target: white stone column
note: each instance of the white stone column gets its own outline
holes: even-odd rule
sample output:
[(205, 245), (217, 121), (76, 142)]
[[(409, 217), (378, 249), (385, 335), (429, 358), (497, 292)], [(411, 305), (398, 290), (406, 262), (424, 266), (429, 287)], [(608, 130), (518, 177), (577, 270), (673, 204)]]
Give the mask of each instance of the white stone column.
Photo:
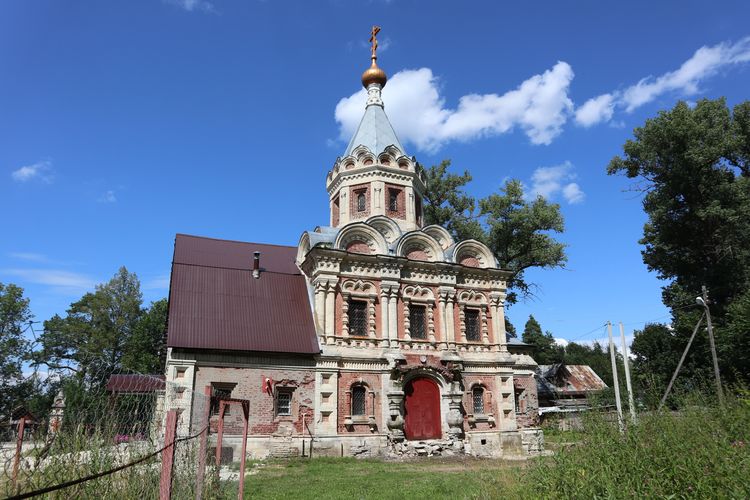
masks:
[(393, 348), (398, 347), (397, 320), (398, 319), (397, 312), (397, 301), (398, 293), (396, 289), (391, 289), (389, 300), (389, 332), (390, 346)]
[(326, 289), (325, 304), (325, 326), (326, 344), (334, 344), (335, 328), (335, 292), (336, 284), (332, 281), (328, 281)]
[(494, 293), (490, 295), (491, 304), (492, 322), (494, 343), (498, 345), (501, 351), (507, 351), (507, 344), (505, 320), (504, 308), (505, 294), (499, 293)]
[(316, 280), (314, 283), (315, 300), (314, 307), (316, 326), (316, 330), (321, 339), (321, 344), (325, 344), (325, 309), (326, 281)]
[(440, 319), (441, 329), (439, 335), (441, 343), (446, 349), (448, 340), (447, 335), (446, 310), (446, 294), (440, 290), (438, 298), (438, 315)]
[(381, 339), (386, 340), (382, 343), (385, 345), (389, 345), (388, 339), (390, 338), (389, 319), (389, 303), (390, 287), (385, 285), (381, 284), (380, 294), (381, 312), (380, 318), (381, 328)]
[(454, 310), (454, 296), (450, 295), (447, 296), (446, 307), (446, 314), (447, 338), (450, 348), (455, 348), (456, 344), (455, 333)]

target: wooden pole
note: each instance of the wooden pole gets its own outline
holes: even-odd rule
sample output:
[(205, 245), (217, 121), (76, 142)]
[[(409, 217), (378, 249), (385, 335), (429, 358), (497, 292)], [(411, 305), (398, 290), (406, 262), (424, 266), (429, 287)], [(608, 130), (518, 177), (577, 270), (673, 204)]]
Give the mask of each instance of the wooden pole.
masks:
[(175, 449), (174, 441), (176, 437), (177, 417), (177, 410), (169, 410), (167, 414), (165, 434), (165, 444), (166, 448), (162, 451), (162, 466), (160, 482), (160, 500), (167, 500), (171, 499), (172, 487), (172, 480)]
[(625, 336), (623, 323), (621, 321), (619, 324), (620, 333), (624, 364), (624, 370), (626, 381), (626, 386), (628, 393), (628, 398), (631, 421), (635, 426), (636, 422), (636, 415), (633, 391), (632, 389), (629, 363), (629, 359)]
[(207, 443), (209, 431), (210, 416), (212, 389), (210, 385), (205, 385), (204, 392), (205, 400), (204, 423), (205, 427), (201, 434), (198, 461), (198, 468), (196, 472), (196, 500), (201, 500), (202, 496), (205, 473), (207, 450)]
[(18, 433), (17, 438), (16, 451), (13, 464), (12, 475), (11, 481), (13, 486), (13, 490), (16, 490), (17, 482), (17, 477), (19, 469), (22, 452), (22, 446), (24, 438), (26, 417), (24, 414), (20, 419), (17, 430)]
[(690, 338), (674, 372), (671, 378), (667, 388), (663, 396), (657, 409), (657, 411), (661, 410), (672, 388), (674, 382), (680, 370), (688, 352), (699, 328), (705, 316), (705, 311), (704, 313), (696, 324)]
[(709, 342), (712, 356), (717, 395), (720, 405), (724, 405), (723, 398), (723, 394), (720, 376), (718, 361), (715, 344), (711, 316), (709, 306), (708, 292), (705, 286), (702, 286), (702, 293), (703, 305), (705, 309)]
[(246, 463), (246, 454), (249, 423), (249, 402), (244, 401), (242, 404), (244, 419), (244, 423), (242, 447), (242, 454), (240, 462), (239, 487), (238, 490), (238, 499), (242, 500), (244, 497), (245, 469)]
[(616, 353), (613, 339), (611, 322), (608, 320), (607, 325), (609, 340), (609, 344), (611, 363), (613, 374), (613, 382), (614, 386), (619, 428), (620, 432), (624, 432), (624, 426), (621, 403), (617, 368), (616, 361)]

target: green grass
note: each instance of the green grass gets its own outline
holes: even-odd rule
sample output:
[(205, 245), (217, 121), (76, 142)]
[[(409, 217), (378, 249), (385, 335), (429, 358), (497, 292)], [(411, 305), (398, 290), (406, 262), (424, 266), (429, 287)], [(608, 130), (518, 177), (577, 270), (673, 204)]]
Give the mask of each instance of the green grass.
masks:
[(556, 499), (579, 498), (750, 498), (750, 391), (739, 391), (738, 395), (729, 397), (725, 407), (720, 408), (708, 400), (692, 397), (684, 400), (681, 411), (641, 414), (638, 425), (631, 426), (623, 436), (613, 420), (591, 413), (584, 421), (584, 431), (548, 432), (547, 441), (557, 450), (554, 456), (521, 463), (464, 458), (426, 459), (408, 462), (392, 462), (346, 458), (321, 458), (309, 460), (275, 461), (254, 464), (253, 473), (246, 478), (246, 491), (249, 498), (292, 500), (306, 498), (345, 499), (460, 498), (525, 498)]
[(256, 474), (246, 478), (246, 497), (266, 499), (294, 499), (298, 498), (351, 499), (458, 498), (488, 498), (494, 496), (518, 496), (523, 493), (516, 478), (524, 467), (524, 463), (461, 458), (443, 459), (426, 459), (408, 462), (387, 462), (380, 460), (364, 460), (349, 458), (318, 458), (310, 460), (273, 461), (263, 466), (255, 467)]

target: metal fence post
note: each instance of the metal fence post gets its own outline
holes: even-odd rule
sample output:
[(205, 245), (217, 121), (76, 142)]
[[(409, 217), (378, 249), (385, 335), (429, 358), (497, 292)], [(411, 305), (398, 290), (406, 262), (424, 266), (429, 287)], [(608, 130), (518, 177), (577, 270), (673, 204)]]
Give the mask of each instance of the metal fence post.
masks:
[(204, 394), (206, 397), (206, 406), (204, 414), (205, 418), (205, 429), (202, 431), (200, 441), (198, 461), (198, 467), (196, 475), (196, 500), (201, 500), (204, 482), (207, 450), (207, 443), (209, 431), (211, 403), (212, 389), (210, 385), (204, 387)]
[(244, 418), (244, 423), (242, 447), (242, 454), (240, 462), (239, 487), (238, 490), (238, 499), (241, 500), (244, 498), (245, 466), (246, 466), (246, 455), (249, 421), (249, 402), (241, 402)]
[(160, 500), (167, 500), (171, 499), (172, 482), (172, 478), (175, 450), (175, 446), (174, 442), (176, 437), (177, 417), (177, 410), (168, 410), (166, 421), (165, 438), (164, 442), (166, 447), (162, 452), (162, 466), (160, 482)]

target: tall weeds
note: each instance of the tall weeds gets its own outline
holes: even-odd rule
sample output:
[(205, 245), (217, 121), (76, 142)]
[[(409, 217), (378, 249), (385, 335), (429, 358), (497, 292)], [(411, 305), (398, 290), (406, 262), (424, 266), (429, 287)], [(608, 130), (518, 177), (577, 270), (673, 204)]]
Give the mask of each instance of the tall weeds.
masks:
[(585, 419), (585, 431), (580, 434), (582, 441), (574, 447), (562, 450), (553, 457), (542, 460), (526, 476), (529, 494), (536, 498), (750, 498), (750, 391), (738, 389), (723, 408), (710, 404), (707, 398), (694, 395), (683, 397), (678, 411), (641, 414), (637, 425), (631, 425), (623, 435), (619, 432), (617, 423), (600, 415), (592, 415)]

